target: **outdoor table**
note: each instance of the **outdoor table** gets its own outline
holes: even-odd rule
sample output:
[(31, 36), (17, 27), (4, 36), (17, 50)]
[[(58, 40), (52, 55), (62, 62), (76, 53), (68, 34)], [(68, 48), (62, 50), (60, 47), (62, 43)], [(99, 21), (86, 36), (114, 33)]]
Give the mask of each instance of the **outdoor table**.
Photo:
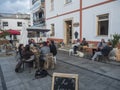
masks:
[(97, 47), (96, 46), (92, 47), (87, 46), (83, 46), (83, 52), (86, 53), (86, 52), (91, 53), (95, 50), (97, 50)]

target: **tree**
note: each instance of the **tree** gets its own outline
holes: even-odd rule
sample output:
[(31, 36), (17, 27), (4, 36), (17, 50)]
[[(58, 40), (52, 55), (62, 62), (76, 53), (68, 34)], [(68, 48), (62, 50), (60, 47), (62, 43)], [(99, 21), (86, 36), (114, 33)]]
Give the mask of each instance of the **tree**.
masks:
[(0, 38), (4, 38), (4, 40), (6, 36), (10, 34), (9, 33), (5, 31), (0, 29), (1, 34), (0, 32)]

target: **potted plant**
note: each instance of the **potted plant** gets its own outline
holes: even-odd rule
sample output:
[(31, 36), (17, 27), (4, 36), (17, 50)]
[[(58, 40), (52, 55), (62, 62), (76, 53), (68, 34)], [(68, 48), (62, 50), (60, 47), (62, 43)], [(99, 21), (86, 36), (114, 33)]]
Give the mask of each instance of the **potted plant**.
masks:
[(120, 34), (115, 34), (114, 33), (113, 38), (111, 41), (114, 49), (115, 47), (116, 49), (117, 44), (118, 45), (120, 38)]
[(113, 49), (110, 54), (109, 58), (113, 60), (117, 60), (118, 47), (119, 42), (120, 38), (120, 34), (116, 34), (116, 33), (112, 35), (112, 39), (109, 41), (112, 43)]
[(0, 32), (0, 38), (4, 38), (4, 40), (6, 36), (10, 34), (9, 33), (5, 31), (0, 29), (1, 34)]

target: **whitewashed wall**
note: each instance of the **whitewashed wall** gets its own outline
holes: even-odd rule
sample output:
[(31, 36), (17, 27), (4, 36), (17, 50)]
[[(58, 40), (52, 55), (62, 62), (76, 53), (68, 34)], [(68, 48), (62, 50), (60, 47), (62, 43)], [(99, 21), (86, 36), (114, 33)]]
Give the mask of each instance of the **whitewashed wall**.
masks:
[[(8, 26), (5, 26), (3, 27), (4, 28), (4, 30), (13, 29), (13, 30), (19, 30), (21, 33), (20, 35), (17, 35), (17, 38), (19, 40), (19, 43), (23, 43), (24, 45), (27, 44), (28, 38), (27, 38), (27, 33), (24, 32), (28, 32), (26, 30), (27, 27), (30, 25), (30, 20), (25, 20), (25, 19), (1, 19), (1, 22), (4, 22), (5, 21), (5, 22), (8, 22)], [(17, 22), (22, 22), (22, 26), (20, 27), (17, 26)], [(10, 37), (9, 36), (6, 37), (8, 40), (10, 40)], [(13, 39), (13, 37), (12, 38)], [(23, 34), (24, 34), (24, 35)], [(23, 36), (24, 36), (24, 37)], [(26, 36), (26, 37), (25, 37)], [(23, 42), (24, 41), (24, 42)]]
[[(120, 35), (120, 29), (119, 31), (120, 27), (120, 19), (119, 21), (120, 13), (120, 1), (117, 1), (113, 2), (106, 4), (94, 7), (89, 9), (83, 10), (83, 26), (82, 31), (83, 29), (82, 37), (86, 37), (87, 40), (92, 41), (98, 41), (102, 38), (105, 38), (106, 42), (109, 38), (110, 40), (110, 35), (115, 33), (119, 33)], [(105, 13), (109, 13), (109, 29), (108, 33), (109, 35), (105, 37), (101, 36), (97, 36), (96, 31), (97, 33), (97, 20), (96, 16), (98, 15), (107, 14)], [(99, 0), (94, 0), (97, 1)]]
[[(51, 29), (51, 24), (54, 24), (55, 26), (55, 36), (53, 38), (65, 39), (64, 38), (64, 29), (65, 31), (64, 22), (67, 18), (68, 19), (72, 18), (73, 22), (72, 23), (78, 22), (80, 21), (79, 14), (80, 16), (79, 12), (72, 13), (70, 14), (62, 15), (62, 14), (76, 10), (78, 10), (80, 8), (79, 1), (80, 0), (73, 0), (73, 2), (69, 4), (65, 4), (65, 2), (64, 2), (65, 0), (60, 0), (58, 4), (58, 0), (55, 0), (54, 6), (55, 4), (54, 8), (55, 7), (53, 11), (50, 10), (50, 0), (48, 0), (46, 3), (46, 18), (48, 18), (53, 17), (57, 15), (61, 15), (61, 16), (54, 18), (46, 20), (46, 25), (47, 27), (45, 28)], [(79, 27), (73, 27), (72, 30), (73, 36), (74, 36), (74, 32), (77, 30), (79, 33)], [(74, 37), (72, 38), (74, 39)]]
[(59, 3), (58, 0), (54, 0), (54, 10), (51, 11), (50, 8), (51, 10), (50, 6), (51, 8), (50, 3), (51, 0), (46, 0), (45, 4), (46, 8), (46, 18), (50, 18), (50, 17), (62, 14), (68, 12), (76, 10), (80, 8), (80, 5), (79, 0), (72, 0), (72, 3), (66, 4), (65, 5), (65, 0), (59, 0)]
[(41, 6), (40, 0), (36, 1), (32, 6), (32, 0), (30, 0), (30, 18), (31, 26), (33, 26), (33, 13), (34, 13), (40, 9), (40, 4)]
[(82, 4), (83, 8), (86, 7), (97, 4), (102, 2), (109, 1), (107, 0), (82, 0)]
[[(46, 24), (48, 29), (51, 29), (51, 24), (54, 24), (55, 26), (55, 37), (52, 38), (57, 38), (64, 39), (64, 29), (65, 31), (64, 24), (64, 20), (71, 18), (72, 18), (73, 22), (73, 23), (78, 22), (79, 22), (80, 18), (79, 20), (79, 12), (75, 13), (74, 13), (67, 15), (63, 15), (65, 16), (55, 18), (53, 19), (47, 20)], [(72, 30), (74, 36), (74, 32), (77, 30), (79, 33), (79, 27), (73, 27)], [(74, 37), (73, 36), (73, 38), (74, 38)]]
[[(89, 41), (100, 41), (101, 38), (103, 38), (107, 41), (109, 38), (110, 40), (110, 35), (115, 33), (119, 33), (120, 35), (120, 18), (119, 20), (120, 14), (120, 0), (116, 0), (116, 1), (111, 2), (103, 4), (103, 5), (96, 6), (91, 8), (84, 9), (82, 12), (83, 13), (82, 16), (82, 37), (84, 37)], [(73, 2), (67, 5), (64, 4), (64, 1), (66, 0), (60, 0), (58, 4), (58, 0), (55, 0), (55, 4), (54, 2), (55, 7), (53, 11), (50, 10), (50, 0), (47, 0), (46, 5), (46, 18), (49, 20), (46, 20), (47, 29), (48, 27), (50, 30), (50, 24), (55, 24), (55, 37), (53, 38), (59, 38), (63, 39), (64, 37), (64, 31), (65, 29), (63, 24), (65, 19), (69, 18), (73, 18), (73, 23), (76, 22), (80, 22), (80, 13), (78, 12), (73, 13), (65, 15), (63, 15), (64, 13), (76, 10), (80, 8), (80, 0), (72, 0)], [(108, 36), (97, 36), (97, 17), (95, 16), (104, 14), (108, 13), (109, 13), (109, 27)], [(109, 0), (83, 0), (83, 8), (98, 4), (108, 1)], [(76, 29), (80, 30), (78, 26), (78, 28), (73, 27), (73, 33)], [(57, 16), (58, 15), (62, 15), (62, 16), (57, 17), (49, 19), (51, 17)]]
[(20, 26), (17, 26), (17, 22), (22, 22), (23, 25), (23, 23), (27, 26), (28, 26), (30, 21), (29, 20), (19, 19), (1, 19), (1, 22), (8, 22), (8, 26), (5, 26), (3, 27), (5, 31), (6, 30), (10, 29), (21, 30), (22, 28), (22, 26), (18, 27)]

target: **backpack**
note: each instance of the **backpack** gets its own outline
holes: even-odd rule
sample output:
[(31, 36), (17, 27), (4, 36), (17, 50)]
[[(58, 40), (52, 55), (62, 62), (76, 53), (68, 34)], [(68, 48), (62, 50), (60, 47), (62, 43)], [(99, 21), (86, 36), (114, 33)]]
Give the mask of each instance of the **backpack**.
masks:
[(45, 70), (43, 69), (40, 69), (36, 70), (35, 74), (35, 78), (42, 78), (47, 76), (48, 74), (49, 73)]

